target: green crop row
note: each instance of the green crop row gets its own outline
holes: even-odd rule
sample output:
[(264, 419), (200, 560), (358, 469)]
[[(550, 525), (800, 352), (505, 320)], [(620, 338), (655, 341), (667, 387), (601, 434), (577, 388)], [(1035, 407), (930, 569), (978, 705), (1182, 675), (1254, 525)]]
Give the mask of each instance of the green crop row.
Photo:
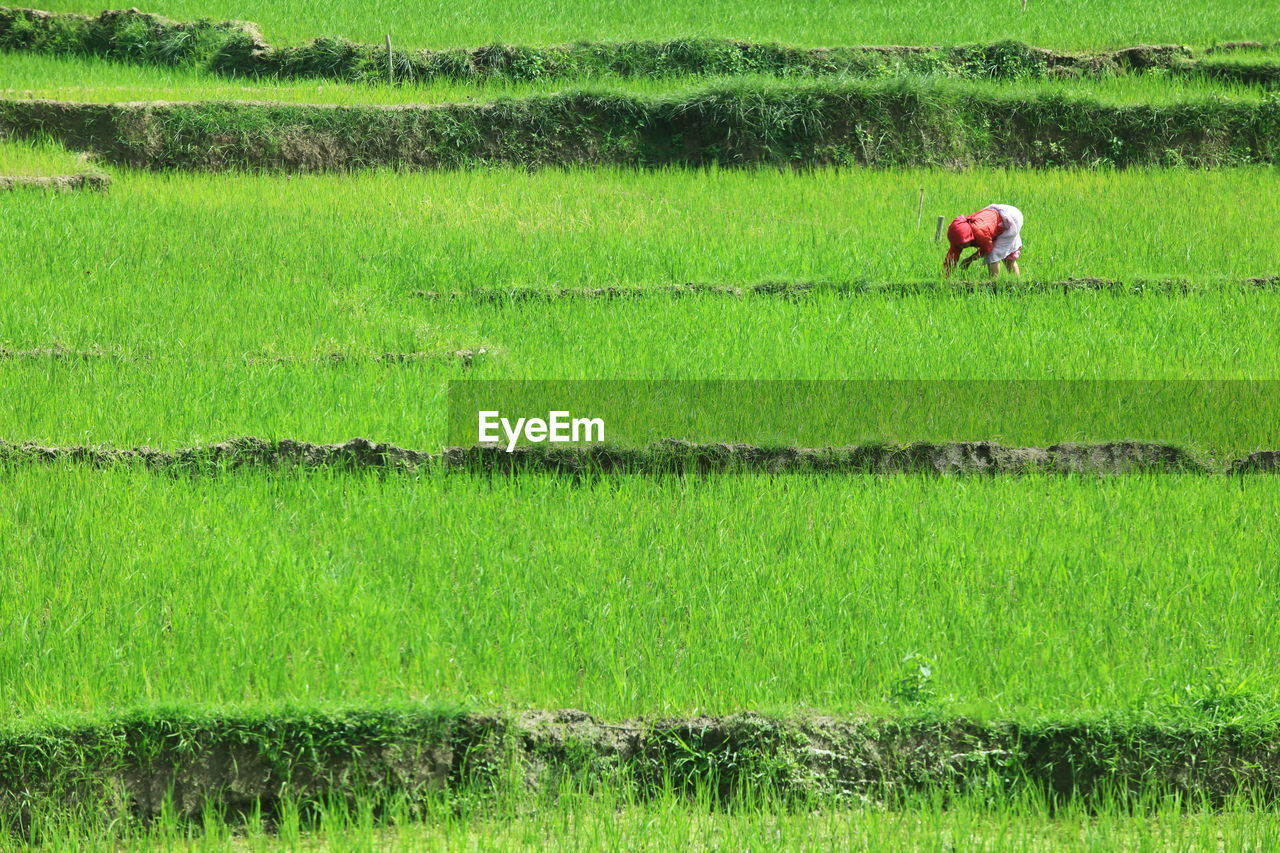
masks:
[[(1203, 45), (1247, 39), (1274, 42), (1280, 39), (1280, 23), (1265, 4), (1226, 0), (1195, 3), (1163, 0), (1029, 0), (1024, 12), (1018, 0), (1011, 0), (989, 10), (998, 27), (962, 0), (912, 0), (889, 4), (863, 0), (821, 0), (800, 4), (785, 0), (759, 0), (750, 4), (718, 0), (682, 6), (656, 0), (622, 0), (603, 8), (588, 0), (479, 0), (463, 8), (444, 0), (413, 0), (393, 6), (370, 0), (336, 5), (318, 0), (267, 0), (250, 4), (225, 0), (149, 0), (145, 8), (179, 19), (246, 19), (260, 22), (270, 40), (299, 44), (319, 36), (343, 36), (365, 43), (380, 43), (389, 32), (398, 46), (452, 48), (491, 43), (551, 44), (581, 40), (632, 40), (713, 37), (812, 45), (851, 44), (954, 44), (991, 40), (993, 31), (1028, 43), (1077, 48), (1182, 42)], [(89, 0), (43, 0), (39, 5), (59, 11), (99, 14), (103, 4)]]
[[(818, 170), (809, 172), (762, 170), (493, 170), (407, 174), (376, 172), (342, 176), (159, 175), (118, 170), (111, 194), (89, 196), (14, 194), (0, 223), (0, 266), (22, 273), (24, 284), (0, 304), (0, 347), (122, 348), (139, 356), (209, 358), (283, 355), (309, 357), (334, 352), (444, 352), (496, 344), (541, 357), (513, 359), (534, 376), (578, 375), (553, 349), (584, 346), (576, 334), (512, 336), (513, 322), (547, 330), (578, 315), (586, 325), (624, 314), (646, 327), (722, 310), (728, 319), (682, 341), (692, 353), (704, 341), (738, 339), (738, 349), (785, 344), (819, 366), (841, 364), (819, 353), (863, 346), (914, 348), (953, 328), (998, 349), (1018, 339), (1018, 318), (1063, 313), (1053, 346), (1097, 321), (1096, 343), (1120, 333), (1119, 323), (1164, 313), (1190, 325), (1178, 343), (1191, 366), (1198, 348), (1250, 344), (1230, 330), (1270, 322), (1271, 297), (1227, 283), (1280, 272), (1280, 247), (1259, 224), (1280, 221), (1280, 171), (1256, 167), (1221, 171)], [(940, 279), (945, 244), (934, 241), (935, 220), (975, 211), (996, 200), (1025, 211), (1023, 274), (1030, 280), (1175, 278), (1187, 280), (1204, 325), (1170, 293), (1124, 299), (1110, 293), (968, 294)], [(717, 297), (690, 300), (656, 297), (665, 310), (623, 305), (490, 306), (415, 298), (418, 292), (668, 285), (695, 282), (726, 285), (816, 281), (869, 285), (866, 299), (816, 292), (820, 304)], [(1175, 352), (1166, 350), (1151, 360), (1136, 347), (1123, 357), (1091, 344), (1101, 369), (1079, 375), (1123, 375), (1124, 358), (1149, 367)], [(850, 373), (893, 375), (905, 362), (889, 358), (843, 361)], [(784, 327), (807, 317), (812, 334), (771, 341), (774, 322)], [(690, 359), (685, 375), (726, 375), (719, 359)], [(875, 283), (917, 283), (920, 292), (872, 298)], [(657, 377), (681, 361), (650, 345)], [(1239, 375), (1211, 357), (1199, 369)], [(654, 338), (621, 333), (617, 347)], [(970, 270), (960, 277), (982, 282), (987, 273)], [(875, 325), (898, 332), (868, 338)], [(979, 332), (1006, 323), (1004, 335)]]
[(553, 846), (568, 849), (650, 851), (657, 853), (688, 847), (694, 838), (709, 849), (795, 851), (856, 850), (877, 853), (939, 849), (955, 843), (974, 853), (1059, 849), (1109, 853), (1119, 850), (1268, 850), (1280, 845), (1280, 818), (1243, 805), (1191, 813), (1172, 802), (1156, 813), (1134, 814), (1119, 803), (1093, 810), (1062, 809), (1034, 803), (1007, 805), (999, 811), (974, 800), (951, 801), (945, 809), (927, 799), (904, 811), (882, 809), (873, 805), (793, 811), (743, 806), (725, 813), (666, 796), (641, 806), (618, 796), (587, 800), (567, 796), (556, 802), (482, 809), (440, 797), (421, 822), (411, 822), (402, 807), (380, 815), (369, 801), (330, 802), (308, 810), (292, 805), (279, 816), (251, 815), (247, 821), (211, 812), (200, 824), (200, 835), (194, 835), (191, 824), (167, 816), (144, 829), (90, 827), (79, 821), (47, 827), (40, 850), (115, 853), (127, 851), (275, 851), (302, 846), (314, 851), (411, 851), (432, 850), (541, 851)]
[(0, 176), (33, 176), (70, 174), (86, 171), (86, 158), (69, 152), (65, 148), (49, 139), (38, 139), (28, 143), (7, 142), (0, 138)]
[[(223, 74), (263, 77), (331, 78), (351, 81), (420, 82), (439, 79), (516, 81), (605, 76), (642, 77), (693, 75), (773, 74), (783, 76), (842, 75), (873, 78), (909, 74), (933, 74), (999, 79), (1061, 75), (1074, 76), (1156, 69), (1184, 74), (1200, 73), (1188, 47), (1138, 46), (1103, 54), (1063, 54), (1010, 41), (952, 47), (835, 47), (807, 49), (728, 39), (695, 39), (572, 44), (536, 47), (495, 44), (473, 49), (404, 51), (377, 44), (361, 44), (338, 38), (322, 38), (302, 47), (271, 47), (252, 24), (173, 21), (133, 10), (105, 12), (96, 18), (19, 9), (0, 11), (0, 48), (58, 54), (93, 55), (131, 62), (198, 67)], [(1243, 82), (1275, 83), (1274, 68), (1237, 63), (1215, 65), (1215, 74)]]
[(239, 472), (216, 478), (167, 476), (136, 468), (57, 466), (0, 470), (6, 506), (0, 517), (0, 618), (11, 628), (0, 637), (0, 705), (10, 717), (169, 704), (248, 707), (281, 702), (357, 705), (425, 701), (508, 709), (576, 707), (607, 716), (739, 711), (887, 713), (898, 707), (1021, 719), (1130, 711), (1228, 722), (1272, 719), (1278, 705), (1272, 681), (1280, 622), (1270, 583), (1280, 500), (1271, 478), (1221, 479), (1172, 474), (1105, 479), (814, 478), (805, 476), (579, 480), (535, 474), (513, 479), (456, 473), (388, 478), (336, 472)]
[[(158, 175), (121, 172), (107, 195), (12, 194), (0, 230), (0, 263), (24, 277), (0, 307), (0, 374), (14, 404), (0, 413), (0, 440), (171, 448), (247, 435), (329, 442), (360, 436), (433, 451), (443, 442), (447, 381), (467, 379), (1275, 378), (1280, 368), (1272, 333), (1280, 306), (1277, 292), (1237, 283), (1280, 270), (1280, 246), (1259, 236), (1256, 223), (1280, 218), (1275, 171), (1257, 168), (1216, 172), (940, 172), (556, 171), (288, 177)], [(933, 215), (969, 212), (999, 198), (1026, 212), (1024, 275), (1035, 279), (1175, 277), (1188, 287), (1137, 292), (1083, 289), (972, 291), (938, 280), (943, 249), (932, 240)], [(416, 298), (419, 291), (624, 285), (643, 288), (690, 281), (735, 284), (814, 279), (844, 281), (851, 286), (789, 295), (663, 294), (641, 299), (481, 300)], [(1001, 439), (1036, 444), (1074, 438), (1048, 429), (1033, 435), (788, 435), (791, 443), (840, 443), (881, 438)], [(1212, 435), (1111, 435), (1199, 444)], [(916, 223), (920, 188), (927, 196), (920, 228)], [(902, 281), (902, 289), (877, 290), (882, 281)], [(736, 440), (765, 440), (745, 427)]]
[[(0, 439), (62, 446), (96, 443), (125, 448), (143, 444), (169, 451), (244, 435), (332, 444), (358, 436), (435, 453), (445, 444), (477, 442), (473, 410), (470, 436), (447, 438), (449, 381), (542, 378), (549, 374), (578, 379), (654, 378), (779, 380), (866, 378), (1109, 378), (1276, 377), (1280, 369), (1266, 335), (1277, 319), (1274, 298), (1263, 315), (1242, 323), (1234, 315), (1253, 310), (1248, 300), (1140, 301), (1133, 305), (1107, 300), (1036, 305), (980, 300), (955, 305), (925, 298), (886, 306), (821, 303), (785, 310), (762, 304), (731, 310), (717, 304), (579, 310), (503, 313), (487, 321), (504, 327), (503, 339), (542, 337), (542, 343), (517, 341), (498, 358), (474, 366), (376, 363), (373, 359), (299, 364), (174, 358), (137, 363), (70, 357), (3, 358), (0, 373), (9, 403), (0, 418)], [(797, 416), (790, 422), (774, 409), (731, 423), (711, 417), (676, 432), (686, 421), (664, 419), (661, 411), (631, 408), (611, 438), (634, 446), (664, 437), (821, 447), (881, 441), (996, 441), (1017, 445), (1133, 440), (1170, 444), (1217, 456), (1221, 464), (1255, 451), (1280, 449), (1273, 426), (1248, 417), (1233, 423), (1229, 410), (1207, 408), (1183, 413), (1167, 405), (1114, 422), (1083, 420), (1078, 412), (1040, 407), (1006, 417), (1000, 430), (928, 410), (915, 420), (887, 415), (884, 424), (857, 418)], [(1003, 332), (1009, 337), (975, 351), (972, 341)], [(725, 329), (708, 339), (704, 330), (719, 322)], [(764, 403), (774, 399), (765, 389), (755, 389)], [(621, 405), (610, 396), (601, 406)]]
[[(323, 80), (222, 77), (187, 68), (115, 62), (87, 56), (58, 56), (13, 52), (0, 54), (0, 98), (42, 98), (88, 102), (249, 100), (334, 104), (422, 104), (476, 102), (560, 93), (567, 88), (614, 94), (686, 96), (699, 90), (767, 85), (773, 79), (762, 75), (739, 75), (728, 77), (640, 77), (605, 80), (458, 81), (442, 80), (394, 85)], [(1152, 73), (1140, 75), (1110, 75), (1079, 78), (1032, 78), (987, 81), (983, 88), (990, 93), (1031, 98), (1048, 93), (1094, 99), (1106, 105), (1138, 105), (1165, 104), (1215, 98), (1256, 102), (1267, 93), (1262, 86), (1242, 84), (1229, 74), (1187, 76)]]

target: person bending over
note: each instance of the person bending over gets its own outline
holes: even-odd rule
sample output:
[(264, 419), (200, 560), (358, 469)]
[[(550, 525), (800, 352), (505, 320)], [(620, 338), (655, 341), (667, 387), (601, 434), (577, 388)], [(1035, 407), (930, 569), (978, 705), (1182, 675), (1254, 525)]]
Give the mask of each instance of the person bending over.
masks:
[(1020, 234), (1023, 223), (1023, 213), (1013, 206), (1001, 204), (993, 204), (969, 216), (959, 216), (951, 222), (947, 233), (950, 246), (944, 261), (944, 275), (949, 278), (964, 248), (974, 248), (975, 252), (958, 264), (965, 269), (979, 257), (983, 257), (991, 277), (998, 277), (1002, 261), (1011, 274), (1020, 275), (1018, 263), (1022, 246)]

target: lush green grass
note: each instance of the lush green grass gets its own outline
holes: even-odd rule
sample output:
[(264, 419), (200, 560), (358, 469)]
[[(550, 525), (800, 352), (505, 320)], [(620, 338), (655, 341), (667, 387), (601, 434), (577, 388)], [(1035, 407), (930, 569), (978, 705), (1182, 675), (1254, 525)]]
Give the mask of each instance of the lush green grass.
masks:
[(1228, 65), (1260, 65), (1271, 66), (1280, 65), (1280, 51), (1272, 50), (1243, 50), (1212, 54), (1210, 60), (1211, 64)]
[(56, 143), (49, 141), (15, 143), (0, 139), (0, 176), (31, 176), (72, 174), (85, 171), (86, 165), (85, 158), (70, 152)]
[[(11, 198), (12, 216), (0, 221), (0, 260), (24, 281), (0, 307), (0, 347), (22, 352), (61, 348), (91, 356), (0, 358), (0, 379), (20, 403), (0, 413), (0, 439), (175, 446), (245, 434), (336, 442), (358, 434), (429, 450), (443, 442), (445, 382), (468, 378), (1276, 378), (1280, 359), (1272, 342), (1280, 298), (1223, 280), (1280, 270), (1280, 247), (1256, 226), (1280, 217), (1275, 170), (1221, 172), (813, 172), (494, 172), (338, 177), (161, 176), (120, 172), (110, 194), (90, 196), (23, 194)], [(1050, 280), (1075, 275), (1187, 277), (1200, 291), (1129, 296), (1111, 293), (962, 294), (936, 282), (942, 251), (931, 239), (933, 213), (971, 211), (997, 198), (1019, 204), (1027, 214), (1024, 274)], [(511, 286), (650, 285), (694, 280), (745, 283), (765, 280), (919, 281), (919, 294), (788, 298), (719, 296), (507, 304), (413, 298), (414, 291)], [(377, 363), (369, 358), (387, 352), (439, 356), (412, 363)], [(928, 192), (924, 224), (915, 230), (917, 188)], [(469, 370), (449, 352), (483, 349)]]
[(969, 803), (943, 810), (925, 803), (904, 812), (865, 807), (789, 814), (766, 808), (742, 808), (730, 814), (705, 810), (674, 799), (641, 806), (586, 800), (539, 809), (513, 810), (489, 816), (451, 814), (444, 808), (429, 822), (402, 824), (389, 828), (378, 824), (367, 809), (335, 807), (323, 810), (317, 834), (300, 831), (301, 821), (291, 813), (275, 833), (253, 823), (246, 834), (240, 826), (210, 818), (194, 836), (189, 827), (166, 820), (135, 837), (86, 837), (75, 830), (40, 849), (90, 851), (177, 850), (269, 851), (302, 849), (326, 851), (440, 850), (459, 851), (573, 849), (599, 851), (821, 850), (924, 851), (953, 848), (986, 853), (1035, 850), (1122, 851), (1182, 850), (1186, 851), (1265, 850), (1280, 844), (1280, 829), (1274, 816), (1235, 806), (1222, 812), (1187, 813), (1175, 808), (1150, 816), (1135, 816), (1114, 808), (1093, 814), (1052, 814), (1042, 806), (1023, 806), (997, 814)]
[(7, 511), (0, 517), (0, 618), (13, 627), (0, 638), (0, 705), (14, 715), (125, 708), (141, 704), (373, 703), (425, 699), (504, 707), (580, 707), (603, 715), (739, 710), (887, 711), (896, 680), (915, 669), (903, 657), (918, 652), (935, 662), (930, 687), (951, 711), (1021, 717), (1138, 709), (1170, 713), (1206, 691), (1225, 690), (1243, 702), (1268, 700), (1280, 628), (1276, 601), (1265, 593), (1280, 535), (1265, 521), (1280, 510), (1280, 499), (1269, 477), (1233, 481), (1174, 475), (1109, 480), (743, 477), (658, 481), (641, 478), (582, 483), (542, 476), (492, 480), (463, 474), (384, 478), (337, 473), (167, 477), (143, 469), (17, 468), (2, 474)]
[[(152, 320), (139, 313), (137, 334), (173, 339), (120, 348), (135, 361), (71, 356), (0, 359), (0, 376), (12, 402), (0, 416), (0, 438), (62, 444), (93, 442), (173, 448), (246, 434), (337, 442), (358, 435), (429, 451), (445, 444), (446, 384), (450, 379), (633, 378), (839, 379), (932, 378), (1274, 378), (1280, 375), (1280, 356), (1271, 342), (1280, 304), (1275, 294), (1226, 293), (1197, 296), (1118, 297), (1107, 295), (825, 298), (794, 302), (769, 298), (537, 304), (503, 307), (469, 304), (427, 306), (409, 303), (369, 326), (361, 303), (344, 319), (342, 304), (324, 296), (308, 299), (306, 315), (243, 305), (204, 318), (174, 310)], [(1240, 441), (1152, 423), (1139, 434), (1079, 436), (1070, 411), (1042, 428), (987, 434), (834, 434), (831, 426), (784, 430), (790, 441), (825, 444), (874, 439), (995, 439), (1034, 444), (1077, 438), (1173, 441), (1195, 449), (1209, 440), (1237, 454), (1271, 447), (1260, 439)], [(408, 364), (370, 361), (379, 352), (436, 352), (437, 343), (487, 348), (469, 369), (445, 357)], [(330, 364), (324, 347), (289, 325), (327, 314), (329, 326), (350, 360)], [(777, 412), (759, 422), (736, 424), (732, 434), (703, 435), (706, 440), (764, 441), (777, 437)], [(114, 343), (125, 338), (128, 318), (102, 311), (97, 317), (118, 331), (86, 334), (111, 356)], [(295, 363), (248, 362), (246, 351), (313, 351)], [(81, 329), (92, 329), (93, 318), (81, 316)]]
[[(400, 175), (386, 172), (345, 177), (159, 175), (120, 173), (110, 195), (23, 198), (0, 224), (0, 262), (22, 271), (28, 286), (0, 308), (2, 342), (137, 343), (181, 349), (210, 334), (222, 353), (267, 343), (262, 332), (275, 326), (321, 347), (342, 327), (415, 311), (407, 297), (415, 291), (522, 285), (572, 287), (700, 281), (747, 284), (762, 280), (937, 281), (945, 245), (933, 242), (934, 218), (970, 212), (997, 200), (1017, 205), (1025, 212), (1023, 274), (1035, 278), (1180, 276), (1202, 282), (1262, 275), (1280, 271), (1280, 247), (1260, 224), (1280, 220), (1280, 171), (1260, 168), (1216, 172), (1160, 171), (809, 171), (489, 171)], [(256, 316), (253, 323), (229, 328), (219, 315)], [(918, 190), (925, 190), (923, 217), (917, 228)]]
[[(230, 2), (226, 0), (154, 0), (142, 9), (182, 19), (206, 17), (257, 21), (270, 41), (302, 42), (321, 35), (342, 36), (365, 42), (379, 42), (387, 32), (402, 46), (453, 47), (495, 42), (531, 44), (586, 40), (716, 36), (814, 45), (954, 43), (988, 41), (996, 36), (1049, 46), (1086, 47), (1178, 42), (1204, 45), (1236, 39), (1280, 40), (1280, 20), (1269, 6), (1233, 0), (1171, 4), (1162, 0), (1082, 0), (1031, 0), (1024, 14), (1018, 0), (1005, 0), (978, 16), (961, 0), (887, 3), (882, 0), (827, 0), (805, 4), (776, 0), (745, 4), (720, 0), (683, 5), (637, 0), (611, 4), (606, 10), (585, 0), (516, 3), (511, 0), (485, 0), (462, 7), (439, 0), (418, 0), (412, 3), (363, 2), (337, 5), (319, 2)], [(101, 4), (78, 0), (46, 0), (40, 5), (55, 11), (100, 12)]]
[[(373, 705), (423, 700), (502, 708), (578, 706), (606, 716), (752, 709), (892, 713), (925, 709), (1024, 718), (1134, 712), (1180, 717), (1275, 715), (1278, 697), (1269, 682), (1280, 638), (1272, 581), (1279, 499), (1271, 479), (1185, 476), (1027, 479), (738, 477), (596, 480), (248, 472), (209, 478), (65, 465), (0, 469), (0, 708), (23, 720), (146, 706)], [(29, 352), (0, 360), (0, 439), (176, 446), (243, 433), (335, 441), (357, 433), (431, 449), (442, 435), (444, 383), (451, 378), (1280, 377), (1280, 297), (1228, 282), (1280, 270), (1280, 249), (1265, 226), (1280, 216), (1276, 170), (1211, 172), (517, 172), (309, 177), (150, 175), (119, 170), (109, 195), (13, 194), (0, 224), (0, 263), (19, 281), (0, 306), (0, 348)], [(977, 849), (1075, 844), (1097, 848), (1269, 847), (1275, 821), (1236, 814), (1146, 820), (953, 813), (709, 816), (662, 804), (642, 811), (582, 808), (493, 823), (466, 818), (387, 832), (336, 812), (321, 847), (672, 846), (694, 836), (725, 847), (934, 846), (960, 837)], [(1035, 278), (1185, 276), (1195, 293), (959, 294), (939, 287), (931, 222), (1002, 199), (1027, 212), (1025, 272)], [(513, 303), (419, 300), (416, 290), (768, 280), (916, 281), (922, 292), (804, 299), (703, 297)], [(192, 847), (268, 848), (298, 840), (287, 820), (282, 839), (233, 839), (215, 822)], [(925, 704), (890, 699), (921, 672), (916, 653), (932, 661)], [(160, 826), (144, 844), (185, 849), (184, 828)], [(438, 360), (389, 364), (363, 358), (386, 352), (444, 353)], [(447, 352), (486, 348), (468, 371)], [(916, 227), (917, 190), (927, 190), (923, 224)], [(48, 147), (11, 158), (63, 156)]]
[[(390, 104), (462, 102), (580, 90), (620, 92), (645, 95), (670, 94), (743, 85), (759, 86), (773, 79), (765, 76), (657, 78), (643, 77), (591, 81), (557, 78), (542, 81), (474, 83), (442, 80), (426, 84), (392, 86), (317, 80), (259, 80), (222, 77), (191, 69), (113, 62), (90, 57), (0, 52), (0, 98), (46, 98), (93, 102), (211, 100), (266, 100), (303, 103)], [(1073, 97), (1089, 97), (1111, 105), (1166, 103), (1213, 97), (1253, 101), (1265, 94), (1262, 88), (1171, 74), (1155, 73), (1069, 80), (983, 81), (979, 86), (989, 91), (1030, 96), (1052, 91)], [(956, 81), (953, 85), (961, 87), (978, 85)]]

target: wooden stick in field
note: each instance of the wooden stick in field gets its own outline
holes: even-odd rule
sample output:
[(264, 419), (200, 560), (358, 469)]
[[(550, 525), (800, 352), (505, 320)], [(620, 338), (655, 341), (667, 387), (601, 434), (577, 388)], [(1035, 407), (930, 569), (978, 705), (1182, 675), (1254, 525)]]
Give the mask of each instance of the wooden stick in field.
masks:
[(943, 228), (944, 216), (938, 216), (935, 234), (935, 243), (939, 242)]
[(921, 227), (924, 195), (924, 189), (920, 187), (919, 192), (918, 208), (917, 219), (917, 231)]
[(386, 34), (385, 40), (387, 55), (388, 79), (390, 84), (394, 84), (394, 64), (392, 42), (390, 34)]

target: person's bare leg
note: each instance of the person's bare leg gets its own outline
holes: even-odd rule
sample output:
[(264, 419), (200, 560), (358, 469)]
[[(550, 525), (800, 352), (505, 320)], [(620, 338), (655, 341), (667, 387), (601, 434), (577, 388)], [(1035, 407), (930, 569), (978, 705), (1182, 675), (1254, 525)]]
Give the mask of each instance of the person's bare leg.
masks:
[(1020, 276), (1020, 269), (1016, 259), (1006, 259), (1004, 262), (1007, 270), (1014, 276)]
[(1000, 269), (1000, 262), (995, 262), (993, 263), (988, 263), (987, 265), (990, 277), (994, 278), (998, 277)]

